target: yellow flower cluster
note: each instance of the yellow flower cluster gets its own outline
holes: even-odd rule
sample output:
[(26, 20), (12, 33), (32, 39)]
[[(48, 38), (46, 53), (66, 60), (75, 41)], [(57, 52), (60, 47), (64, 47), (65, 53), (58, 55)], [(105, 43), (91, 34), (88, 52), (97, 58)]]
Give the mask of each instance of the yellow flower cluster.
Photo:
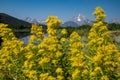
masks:
[(42, 26), (36, 24), (32, 24), (31, 32), (32, 36), (31, 34), (29, 41), (31, 43), (37, 42), (41, 42), (44, 36), (44, 34), (42, 30)]
[(74, 32), (70, 35), (70, 42), (69, 47), (70, 45), (70, 52), (71, 56), (70, 60), (72, 60), (72, 66), (74, 67), (78, 67), (82, 66), (80, 67), (84, 66), (83, 63), (84, 65), (83, 61), (84, 59), (83, 52), (81, 50), (83, 47), (82, 43), (80, 41), (80, 35), (79, 37), (78, 33)]
[(67, 33), (66, 29), (62, 29), (61, 33), (62, 35), (66, 35)]
[(62, 74), (63, 71), (62, 68), (58, 68), (56, 69), (56, 73), (60, 74), (58, 73)]
[[(61, 20), (58, 20), (56, 16), (49, 16), (47, 20), (46, 19), (47, 27), (47, 32), (48, 36), (44, 36), (44, 34), (42, 30), (42, 26), (35, 24), (33, 24), (31, 30), (31, 34), (32, 34), (27, 45), (24, 45), (24, 43), (15, 37), (11, 29), (7, 28), (7, 25), (5, 24), (0, 23), (0, 36), (3, 40), (1, 49), (0, 50), (0, 79), (3, 80), (9, 78), (15, 80), (119, 80), (120, 78), (120, 72), (118, 71), (120, 66), (120, 53), (117, 49), (116, 45), (112, 43), (112, 39), (109, 35), (110, 33), (107, 28), (108, 25), (102, 21), (105, 19), (105, 14), (102, 8), (98, 7), (97, 7), (94, 13), (96, 17), (96, 22), (94, 23), (93, 24), (88, 36), (88, 40), (87, 47), (84, 48), (84, 45), (82, 44), (80, 35), (76, 32), (72, 32), (72, 34), (68, 35), (68, 33), (66, 29), (59, 29), (58, 31), (58, 28), (61, 24)], [(83, 51), (86, 49), (88, 51)]]
[(106, 17), (105, 13), (104, 15), (104, 11), (101, 7), (97, 7), (94, 13), (93, 11), (93, 13), (96, 17), (96, 21), (103, 21)]
[[(3, 77), (5, 77), (5, 74), (9, 74), (9, 76), (11, 76), (17, 73), (18, 74), (22, 71), (21, 70), (20, 68), (21, 68), (23, 63), (22, 60), (23, 56), (24, 56), (23, 54), (24, 50), (23, 46), (23, 42), (17, 39), (14, 35), (11, 29), (7, 28), (7, 25), (5, 24), (0, 23), (0, 36), (2, 37), (3, 41), (1, 46), (3, 47), (0, 49), (0, 74), (1, 74), (3, 74), (2, 78)], [(0, 80), (1, 78), (1, 76), (2, 75), (0, 75)], [(17, 75), (16, 75), (17, 78), (19, 76)], [(7, 73), (4, 73), (5, 72)]]
[(71, 62), (72, 70), (71, 69), (72, 73), (72, 80), (83, 80), (86, 78), (83, 76), (86, 76), (88, 69), (87, 71), (87, 67), (85, 63), (85, 53), (81, 50), (85, 47), (84, 46), (81, 42), (81, 37), (77, 34), (79, 33), (73, 32), (70, 36), (70, 40), (69, 44), (70, 48), (70, 54), (69, 52), (70, 56), (69, 57)]
[(9, 25), (1, 23), (0, 24), (0, 37), (2, 37), (3, 41), (11, 40), (15, 39), (15, 37), (11, 29), (6, 27)]
[(36, 24), (32, 24), (31, 33), (32, 34), (37, 35), (38, 36), (43, 35), (42, 28), (43, 27)]
[(49, 16), (47, 20), (46, 19), (47, 27), (48, 27), (47, 30), (49, 36), (54, 35), (58, 32), (57, 31), (56, 29), (60, 26), (61, 22), (61, 20), (57, 20), (57, 17), (55, 16)]
[[(115, 45), (115, 44), (112, 43), (112, 40), (110, 36), (110, 33), (107, 28), (108, 25), (106, 23), (102, 22), (105, 18), (105, 15), (103, 9), (99, 7), (97, 7), (94, 13), (94, 14), (96, 17), (96, 21), (93, 25), (89, 33), (88, 40), (89, 38), (88, 45), (87, 43), (89, 50), (89, 54), (91, 58), (89, 60), (89, 64), (90, 70), (89, 68), (90, 78), (93, 80), (109, 80), (114, 78), (112, 77), (117, 75), (116, 74), (118, 75), (117, 68), (118, 70), (120, 59), (119, 61), (120, 55), (120, 54)], [(118, 78), (116, 77), (113, 79), (117, 80)]]

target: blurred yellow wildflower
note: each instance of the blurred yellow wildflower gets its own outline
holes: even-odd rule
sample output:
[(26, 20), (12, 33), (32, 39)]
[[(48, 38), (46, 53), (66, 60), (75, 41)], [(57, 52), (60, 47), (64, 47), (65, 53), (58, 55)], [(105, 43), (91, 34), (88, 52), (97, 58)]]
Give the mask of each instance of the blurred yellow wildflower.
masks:
[(56, 69), (56, 73), (60, 74), (58, 73), (62, 74), (63, 72), (62, 68), (58, 68)]
[(104, 15), (104, 11), (101, 7), (97, 7), (94, 13), (93, 11), (93, 13), (96, 17), (96, 21), (101, 21), (105, 19), (106, 17), (105, 13)]
[(62, 35), (66, 35), (67, 34), (67, 30), (66, 29), (62, 29), (61, 32)]
[(111, 80), (108, 78), (109, 77), (105, 75), (101, 77), (101, 80)]
[(40, 66), (41, 65), (42, 66), (44, 64), (49, 62), (51, 60), (49, 58), (45, 57), (43, 58), (39, 61)]
[(80, 72), (79, 69), (75, 69), (73, 73), (72, 74), (72, 79), (75, 80), (76, 80), (79, 75)]
[(48, 78), (49, 74), (50, 73), (41, 73), (40, 76), (40, 80), (46, 80)]

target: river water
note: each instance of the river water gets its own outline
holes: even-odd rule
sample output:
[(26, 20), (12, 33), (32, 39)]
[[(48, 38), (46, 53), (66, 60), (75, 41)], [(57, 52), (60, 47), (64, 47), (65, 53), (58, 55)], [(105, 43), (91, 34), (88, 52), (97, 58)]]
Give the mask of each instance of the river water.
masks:
[[(25, 46), (26, 45), (29, 43), (29, 39), (31, 35), (29, 35), (27, 36), (19, 39), (24, 42)], [(43, 35), (48, 36), (47, 32), (46, 34)]]

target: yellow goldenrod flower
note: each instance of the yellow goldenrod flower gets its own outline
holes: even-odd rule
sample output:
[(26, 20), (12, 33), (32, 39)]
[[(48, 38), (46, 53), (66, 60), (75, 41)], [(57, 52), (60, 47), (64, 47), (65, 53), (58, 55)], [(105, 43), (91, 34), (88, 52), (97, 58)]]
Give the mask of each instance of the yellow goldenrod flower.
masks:
[(101, 80), (111, 80), (108, 78), (109, 77), (105, 75), (101, 77)]
[(49, 58), (45, 57), (44, 58), (40, 58), (42, 59), (39, 61), (39, 63), (42, 67), (42, 65), (49, 62), (51, 60)]
[(61, 32), (62, 35), (66, 35), (67, 33), (66, 29), (62, 29)]
[(49, 16), (47, 20), (46, 21), (48, 29), (47, 28), (48, 36), (52, 36), (56, 35), (56, 31), (57, 33), (56, 29), (60, 26), (61, 22), (61, 20), (58, 20), (56, 16)]
[(57, 80), (63, 80), (63, 76), (59, 75), (57, 76)]
[(62, 68), (58, 68), (56, 69), (56, 73), (60, 74), (58, 73), (62, 74), (63, 72)]
[(56, 80), (56, 78), (52, 76), (48, 76), (47, 80)]
[(97, 22), (98, 21), (101, 21), (106, 18), (106, 14), (105, 16), (104, 11), (101, 7), (97, 7), (94, 13), (93, 11), (93, 13), (96, 17)]
[(96, 75), (96, 73), (95, 72), (91, 72), (90, 75), (90, 77), (95, 77)]
[[(107, 75), (105, 76), (109, 76), (111, 79), (114, 74), (118, 74), (117, 69), (116, 67), (120, 66), (118, 64), (119, 60), (118, 60), (120, 56), (119, 52), (116, 47), (115, 44), (112, 43), (112, 40), (110, 36), (110, 33), (107, 28), (108, 25), (102, 21), (104, 20), (106, 16), (102, 8), (101, 7), (97, 7), (94, 13), (93, 13), (96, 17), (96, 22), (94, 23), (93, 24), (91, 29), (89, 33), (88, 40), (89, 40), (87, 45), (89, 50), (89, 54), (91, 58), (90, 57), (89, 66), (93, 66), (89, 69), (92, 71), (94, 71), (90, 73), (91, 78), (94, 77), (93, 79), (100, 79), (102, 76), (103, 78), (101, 79), (103, 80), (110, 80), (107, 77), (103, 77), (103, 76), (103, 74), (107, 73)], [(102, 74), (101, 76), (100, 74), (101, 74)], [(109, 75), (113, 75), (111, 76)]]
[(34, 43), (36, 39), (36, 36), (35, 35), (31, 35), (29, 41), (30, 43)]
[(52, 63), (55, 65), (59, 64), (58, 63), (58, 61), (56, 60), (52, 60)]
[(28, 72), (28, 77), (31, 78), (35, 78), (33, 77), (37, 74), (35, 70), (32, 70)]
[(60, 42), (61, 41), (62, 42), (66, 42), (66, 38), (61, 38)]
[(40, 80), (46, 80), (48, 78), (49, 74), (50, 73), (41, 73), (40, 76)]
[(101, 70), (102, 72), (101, 67), (95, 67), (94, 71), (97, 72), (101, 72)]
[(62, 56), (62, 53), (59, 51), (56, 52), (56, 57), (58, 58)]
[(77, 69), (76, 68), (72, 74), (72, 79), (75, 80), (79, 75), (80, 71)]
[(83, 76), (84, 75), (88, 74), (88, 70), (86, 69), (85, 68), (82, 72)]
[(97, 55), (93, 57), (93, 61), (97, 63), (101, 63), (103, 56), (102, 54), (98, 53)]
[(31, 52), (27, 53), (27, 55), (25, 56), (28, 60), (29, 59), (33, 57), (33, 53)]

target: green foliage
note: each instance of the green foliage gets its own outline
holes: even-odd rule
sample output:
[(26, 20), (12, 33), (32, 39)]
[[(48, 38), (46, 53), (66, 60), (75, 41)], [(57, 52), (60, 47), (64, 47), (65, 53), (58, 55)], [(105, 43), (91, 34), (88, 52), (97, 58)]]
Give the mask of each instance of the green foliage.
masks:
[(60, 27), (60, 29), (66, 29), (68, 33), (68, 37), (74, 30), (75, 32), (75, 27), (67, 26), (65, 27)]
[(68, 33), (68, 36), (74, 31), (78, 33), (79, 35), (83, 36), (87, 36), (91, 27), (90, 25), (81, 25), (83, 26), (75, 27), (68, 26), (64, 27), (60, 27), (60, 29), (66, 29)]
[(108, 29), (112, 31), (115, 30), (113, 31), (117, 30), (120, 30), (120, 24), (110, 23), (112, 24), (108, 24)]

